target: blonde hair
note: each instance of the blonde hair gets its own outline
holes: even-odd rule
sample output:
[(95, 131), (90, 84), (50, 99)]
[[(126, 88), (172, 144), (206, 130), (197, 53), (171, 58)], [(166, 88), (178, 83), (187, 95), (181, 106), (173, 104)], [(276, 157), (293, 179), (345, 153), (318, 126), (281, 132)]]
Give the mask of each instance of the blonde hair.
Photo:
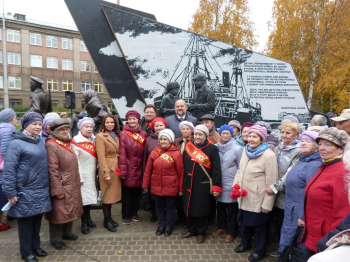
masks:
[(292, 130), (295, 134), (296, 135), (298, 136), (300, 132), (300, 127), (298, 123), (290, 122), (288, 122), (281, 125), (281, 131), (284, 128), (288, 128)]

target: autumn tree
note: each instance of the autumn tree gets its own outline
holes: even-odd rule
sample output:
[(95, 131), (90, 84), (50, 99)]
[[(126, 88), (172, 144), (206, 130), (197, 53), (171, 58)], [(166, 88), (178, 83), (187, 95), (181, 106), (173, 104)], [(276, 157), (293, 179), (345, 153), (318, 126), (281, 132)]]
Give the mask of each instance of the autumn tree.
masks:
[(306, 98), (308, 107), (316, 110), (325, 111), (338, 111), (349, 106), (350, 72), (350, 37), (350, 0), (274, 0), (273, 16), (270, 22), (270, 34), (266, 52), (269, 56), (290, 62), (295, 70), (299, 83)]
[(192, 15), (193, 20), (188, 30), (201, 35), (221, 41), (246, 48), (252, 49), (259, 43), (257, 43), (253, 28), (254, 24), (249, 18), (250, 12), (248, 5), (248, 0), (200, 0), (199, 7), (193, 16)]

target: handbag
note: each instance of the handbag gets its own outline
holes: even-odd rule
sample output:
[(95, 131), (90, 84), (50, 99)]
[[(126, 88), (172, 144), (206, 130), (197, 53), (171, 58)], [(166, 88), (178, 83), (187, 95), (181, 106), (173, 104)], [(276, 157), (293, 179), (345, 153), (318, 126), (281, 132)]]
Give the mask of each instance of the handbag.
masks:
[(213, 194), (212, 189), (212, 179), (209, 175), (205, 168), (204, 169), (203, 165), (199, 164), (205, 173), (209, 180), (210, 186), (210, 192), (208, 193)]
[(146, 191), (148, 192), (143, 191), (139, 199), (139, 205), (140, 209), (142, 209), (146, 211), (150, 211), (152, 207), (151, 200), (151, 196), (149, 191)]
[(278, 259), (277, 262), (308, 262), (306, 261), (310, 258), (309, 257), (307, 254), (296, 247), (297, 243), (298, 236), (301, 229), (301, 227), (298, 227), (294, 236), (293, 240), (291, 244), (285, 247)]

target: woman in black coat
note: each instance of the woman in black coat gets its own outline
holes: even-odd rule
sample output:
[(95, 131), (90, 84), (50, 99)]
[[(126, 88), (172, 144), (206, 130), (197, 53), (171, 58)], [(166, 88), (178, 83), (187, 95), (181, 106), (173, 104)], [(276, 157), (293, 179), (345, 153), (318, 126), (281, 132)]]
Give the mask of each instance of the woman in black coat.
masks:
[[(194, 235), (198, 235), (197, 239), (198, 243), (203, 243), (205, 240), (206, 231), (208, 226), (208, 217), (210, 210), (210, 191), (211, 189), (215, 198), (222, 192), (221, 181), (221, 168), (219, 155), (217, 147), (209, 143), (207, 139), (209, 132), (207, 128), (203, 125), (197, 125), (194, 130), (194, 140), (187, 143), (183, 156), (184, 156), (184, 186), (183, 201), (188, 231), (182, 235), (183, 238), (187, 238)], [(206, 172), (208, 173), (212, 180), (212, 188), (210, 188), (210, 182)]]

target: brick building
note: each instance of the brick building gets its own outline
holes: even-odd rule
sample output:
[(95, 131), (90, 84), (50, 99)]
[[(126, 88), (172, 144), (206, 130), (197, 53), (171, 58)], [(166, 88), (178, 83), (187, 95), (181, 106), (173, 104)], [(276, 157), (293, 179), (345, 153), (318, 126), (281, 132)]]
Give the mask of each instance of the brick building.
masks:
[[(7, 13), (5, 22), (6, 28), (6, 39), (3, 39), (2, 22), (0, 18), (1, 31), (0, 38), (0, 89), (3, 89), (4, 81), (3, 76), (4, 72), (3, 63), (3, 45), (2, 41), (6, 40), (7, 48), (8, 77), (9, 95), (9, 106), (12, 107), (17, 104), (24, 106), (30, 105), (30, 97), (31, 93), (29, 83), (31, 75), (41, 78), (44, 82), (44, 90), (47, 92), (50, 87), (53, 107), (65, 107), (64, 91), (74, 91), (76, 95), (76, 109), (83, 109), (85, 105), (81, 92), (91, 88), (98, 92), (105, 105), (114, 110), (114, 107), (107, 90), (103, 84), (102, 79), (97, 70), (77, 28), (51, 24), (34, 20), (26, 19), (25, 15), (16, 14), (13, 16)], [(0, 108), (4, 107), (4, 92), (0, 91)]]

